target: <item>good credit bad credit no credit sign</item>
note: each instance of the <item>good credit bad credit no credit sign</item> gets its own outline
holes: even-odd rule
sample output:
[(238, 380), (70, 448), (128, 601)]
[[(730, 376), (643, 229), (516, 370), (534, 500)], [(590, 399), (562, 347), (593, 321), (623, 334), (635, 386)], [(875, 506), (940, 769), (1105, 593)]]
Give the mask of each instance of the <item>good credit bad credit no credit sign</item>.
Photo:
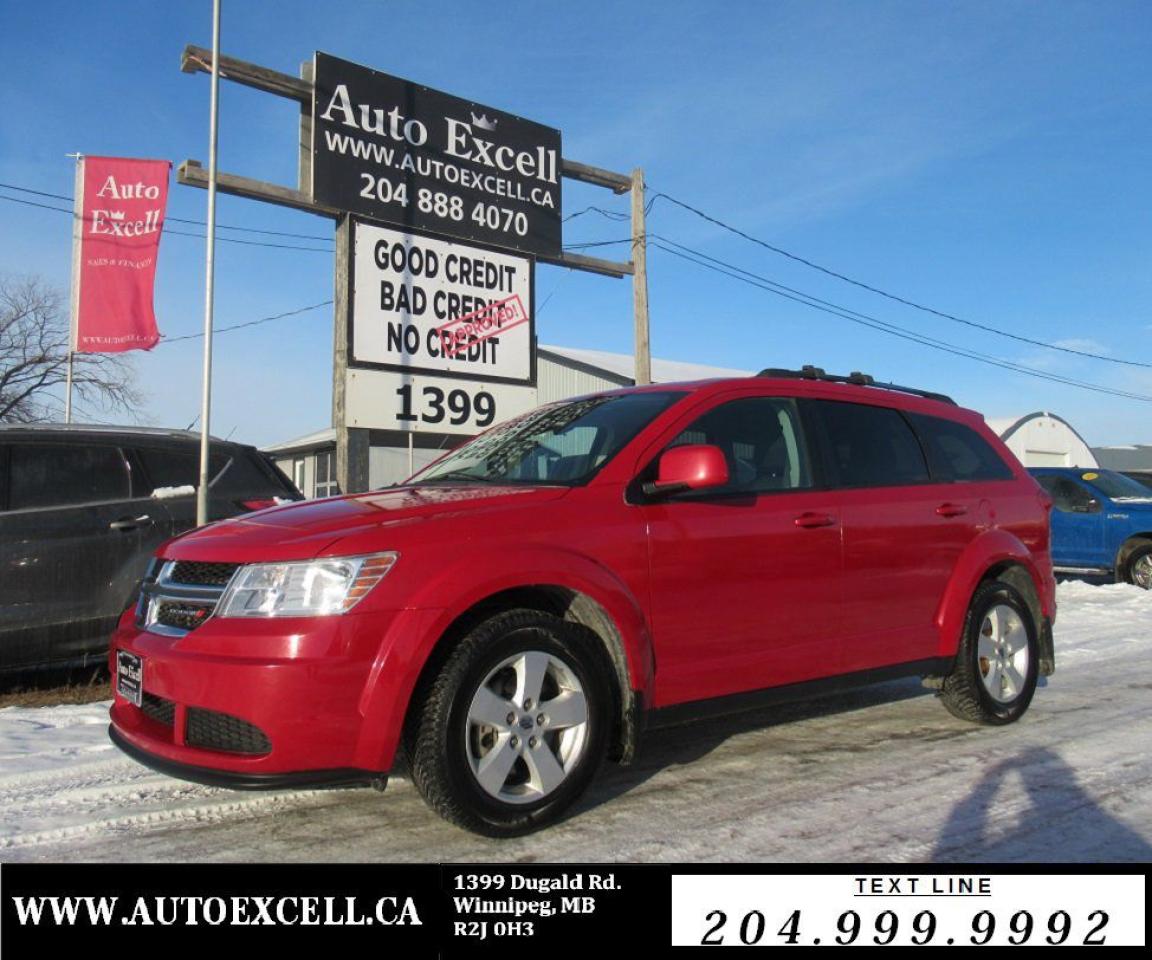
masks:
[(532, 265), (528, 259), (438, 239), (408, 234), (358, 221), (354, 223), (351, 364), (415, 373), (420, 372), (524, 384), (533, 383)]
[(406, 233), (354, 220), (352, 252), (353, 288), (349, 338), (348, 423), (390, 429), (472, 434), (535, 406), (535, 381), (532, 264), (530, 259), (444, 240)]

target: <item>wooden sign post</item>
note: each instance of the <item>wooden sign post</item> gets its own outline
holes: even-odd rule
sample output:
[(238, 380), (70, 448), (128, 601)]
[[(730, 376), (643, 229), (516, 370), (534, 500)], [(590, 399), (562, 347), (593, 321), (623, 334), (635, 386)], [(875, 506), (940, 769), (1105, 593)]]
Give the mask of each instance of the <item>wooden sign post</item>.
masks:
[[(349, 285), (353, 225), (350, 211), (314, 202), (312, 194), (312, 131), (314, 90), (312, 61), (302, 64), (299, 78), (231, 57), (219, 55), (219, 74), (221, 78), (296, 101), (301, 105), (298, 182), (295, 188), (217, 171), (214, 187), (221, 192), (296, 209), (336, 220), (333, 380), (333, 422), (336, 432), (336, 477), (342, 493), (368, 490), (369, 430), (348, 425), (346, 386), (349, 359), (348, 324), (351, 293)], [(636, 339), (636, 383), (650, 383), (643, 174), (639, 168), (630, 176), (561, 158), (559, 166), (562, 177), (632, 195), (632, 258), (625, 263), (564, 251), (532, 254), (536, 261), (616, 278), (632, 275)], [(181, 68), (185, 73), (211, 72), (212, 51), (189, 44), (182, 53)], [(211, 180), (200, 162), (188, 159), (177, 167), (178, 183), (207, 189)]]

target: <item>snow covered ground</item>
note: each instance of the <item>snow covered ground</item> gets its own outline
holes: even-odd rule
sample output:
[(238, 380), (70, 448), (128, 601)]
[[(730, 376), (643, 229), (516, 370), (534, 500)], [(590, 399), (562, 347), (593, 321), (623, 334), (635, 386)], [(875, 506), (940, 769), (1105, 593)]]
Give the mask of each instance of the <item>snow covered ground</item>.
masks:
[(513, 841), (486, 841), (458, 831), (430, 813), (406, 779), (394, 777), (385, 795), (366, 790), (253, 794), (201, 787), (159, 776), (123, 757), (106, 739), (106, 705), (0, 709), (0, 861), (336, 861), (771, 860), (798, 861), (1150, 861), (1152, 849), (1152, 595), (1132, 587), (1071, 582), (1060, 585), (1056, 674), (1040, 689), (1026, 718), (1007, 729), (980, 728), (953, 719), (917, 681), (900, 681), (836, 698), (654, 733), (646, 739), (639, 764), (630, 768), (607, 767), (573, 817), (550, 831)]

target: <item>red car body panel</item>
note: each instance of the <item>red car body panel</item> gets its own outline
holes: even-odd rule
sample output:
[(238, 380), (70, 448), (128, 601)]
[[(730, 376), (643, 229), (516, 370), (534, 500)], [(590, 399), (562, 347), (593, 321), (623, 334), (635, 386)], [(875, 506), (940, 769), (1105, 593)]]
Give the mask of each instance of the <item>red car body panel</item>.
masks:
[[(236, 619), (213, 616), (182, 637), (160, 636), (138, 626), (131, 610), (124, 615), (112, 644), (112, 667), (121, 648), (145, 658), (145, 691), (177, 704), (172, 728), (155, 722), (118, 695), (111, 711), (117, 736), (148, 755), (192, 767), (255, 774), (350, 768), (384, 773), (392, 767), (410, 701), (432, 652), (459, 619), (487, 599), (514, 589), (552, 587), (583, 596), (613, 634), (628, 687), (643, 706), (658, 708), (896, 664), (954, 656), (968, 603), (981, 579), (1000, 564), (1016, 564), (1030, 575), (1045, 617), (1055, 616), (1046, 511), (1036, 484), (976, 414), (933, 400), (870, 388), (790, 380), (752, 379), (642, 388), (687, 394), (637, 434), (587, 485), (574, 487), (470, 486), (399, 488), (280, 507), (207, 527), (171, 541), (158, 551), (163, 559), (242, 564), (397, 551), (399, 558), (384, 580), (347, 615), (309, 618)], [(858, 490), (812, 489), (755, 494), (751, 510), (713, 502), (635, 502), (628, 492), (636, 477), (687, 424), (718, 403), (749, 396), (808, 397), (861, 402), (957, 420), (977, 430), (1012, 467), (1013, 479), (971, 484), (937, 483)], [(266, 732), (273, 748), (259, 757), (200, 749), (183, 742), (182, 719), (189, 706), (242, 718)]]

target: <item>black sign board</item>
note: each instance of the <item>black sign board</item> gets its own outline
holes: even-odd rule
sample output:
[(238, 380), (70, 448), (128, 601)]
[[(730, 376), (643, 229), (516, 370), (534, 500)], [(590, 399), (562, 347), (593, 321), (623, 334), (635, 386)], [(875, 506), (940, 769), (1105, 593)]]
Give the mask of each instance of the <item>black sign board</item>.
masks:
[(554, 258), (561, 254), (561, 136), (558, 130), (318, 52), (314, 66), (312, 191), (313, 201), (393, 224)]

